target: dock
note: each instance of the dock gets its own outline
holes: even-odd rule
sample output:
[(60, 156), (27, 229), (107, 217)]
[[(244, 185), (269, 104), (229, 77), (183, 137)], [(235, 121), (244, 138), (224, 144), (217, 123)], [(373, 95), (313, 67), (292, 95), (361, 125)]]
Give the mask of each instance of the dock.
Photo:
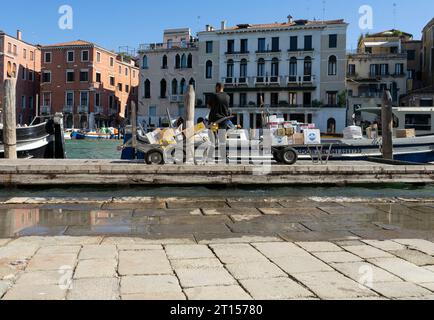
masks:
[(0, 162), (0, 186), (40, 186), (109, 185), (217, 185), (334, 185), (357, 184), (385, 184), (394, 183), (427, 184), (434, 183), (434, 165), (395, 165), (367, 162), (331, 162), (325, 166), (306, 161), (302, 161), (293, 166), (275, 165), (265, 167), (250, 165), (174, 165), (151, 166), (137, 161), (99, 160), (49, 160), (45, 159), (13, 160), (2, 160)]

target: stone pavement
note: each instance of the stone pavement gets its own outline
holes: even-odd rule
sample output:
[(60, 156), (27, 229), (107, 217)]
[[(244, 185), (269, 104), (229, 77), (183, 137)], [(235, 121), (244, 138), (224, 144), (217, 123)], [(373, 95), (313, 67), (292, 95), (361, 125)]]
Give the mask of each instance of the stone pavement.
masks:
[(380, 200), (371, 202), (340, 202), (334, 199), (318, 202), (313, 200), (304, 202), (269, 199), (216, 199), (212, 200), (170, 199), (159, 201), (153, 200), (147, 204), (143, 202), (86, 204), (60, 203), (37, 204), (29, 202), (0, 204), (0, 298), (5, 300), (40, 299), (103, 299), (107, 300), (118, 299), (132, 300), (143, 299), (235, 300), (286, 299), (434, 299), (434, 203), (429, 201)]

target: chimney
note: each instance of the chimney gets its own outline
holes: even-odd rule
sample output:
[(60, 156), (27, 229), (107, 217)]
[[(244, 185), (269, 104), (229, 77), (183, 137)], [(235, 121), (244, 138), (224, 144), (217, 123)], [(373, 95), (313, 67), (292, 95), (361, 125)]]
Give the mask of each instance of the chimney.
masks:
[(288, 15), (287, 19), (288, 17), (288, 23), (293, 23), (293, 17), (290, 15)]
[(206, 25), (206, 30), (207, 32), (211, 31), (211, 27), (208, 23), (208, 25)]
[(223, 20), (221, 23), (221, 30), (225, 30), (226, 28), (226, 21)]
[(21, 41), (22, 39), (22, 32), (19, 30), (17, 30), (17, 40)]

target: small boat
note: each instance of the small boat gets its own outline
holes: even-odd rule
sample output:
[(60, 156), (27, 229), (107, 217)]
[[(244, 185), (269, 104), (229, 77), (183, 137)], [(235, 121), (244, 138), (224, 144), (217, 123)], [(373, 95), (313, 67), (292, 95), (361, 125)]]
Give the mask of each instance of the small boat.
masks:
[(115, 137), (113, 134), (109, 133), (86, 132), (84, 132), (76, 131), (71, 134), (71, 138), (73, 139), (82, 140), (86, 139), (99, 140), (105, 140), (114, 139)]
[(72, 135), (73, 131), (72, 129), (67, 129), (64, 133), (64, 139), (66, 140), (70, 140), (72, 139)]
[[(45, 121), (37, 120), (42, 122), (41, 123), (32, 125), (25, 127), (17, 127), (16, 131), (17, 141), (17, 157), (23, 159), (27, 158), (46, 159), (62, 159), (66, 158), (64, 144), (64, 138), (62, 125), (55, 123), (53, 119), (49, 119)], [(3, 131), (2, 123), (0, 126), (0, 158), (4, 158)]]

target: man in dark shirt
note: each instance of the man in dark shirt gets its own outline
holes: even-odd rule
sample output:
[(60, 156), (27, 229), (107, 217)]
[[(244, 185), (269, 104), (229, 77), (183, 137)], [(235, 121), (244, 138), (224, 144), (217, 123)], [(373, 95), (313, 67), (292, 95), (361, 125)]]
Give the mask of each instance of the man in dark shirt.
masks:
[(222, 83), (216, 83), (216, 93), (213, 95), (211, 97), (208, 104), (210, 109), (209, 120), (210, 123), (215, 123), (220, 121), (219, 126), (220, 128), (225, 129), (229, 128), (232, 129), (236, 126), (232, 123), (229, 119), (222, 121), (222, 119), (230, 117), (231, 114), (229, 108), (230, 102), (230, 98), (228, 94), (224, 93), (224, 87)]

